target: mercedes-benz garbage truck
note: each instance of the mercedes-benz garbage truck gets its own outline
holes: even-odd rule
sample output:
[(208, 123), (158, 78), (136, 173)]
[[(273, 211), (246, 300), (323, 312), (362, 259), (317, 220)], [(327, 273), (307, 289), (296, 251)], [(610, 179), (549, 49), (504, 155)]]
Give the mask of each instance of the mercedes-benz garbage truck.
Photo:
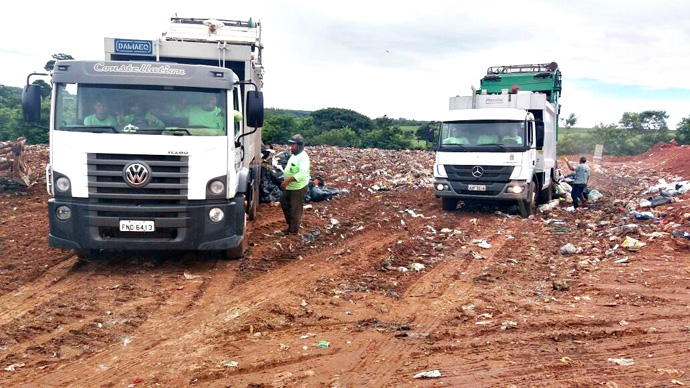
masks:
[(474, 90), (471, 96), (450, 97), (450, 109), (441, 120), (437, 138), (430, 131), (430, 141), (436, 141), (436, 152), (434, 166), (434, 193), (437, 198), (441, 198), (443, 210), (454, 210), (460, 201), (505, 201), (517, 203), (520, 215), (526, 217), (534, 212), (536, 204), (549, 202), (552, 198), (556, 171), (556, 146), (558, 133), (559, 99), (561, 92), (561, 73), (556, 63), (536, 64), (490, 67), (480, 82), (480, 90)]
[[(55, 197), (49, 200), (49, 246), (76, 250), (80, 257), (94, 256), (105, 250), (185, 250), (222, 251), (229, 257), (241, 257), (246, 241), (246, 219), (257, 215), (260, 174), (261, 128), (263, 119), (261, 23), (230, 20), (173, 17), (163, 37), (153, 40), (105, 38), (105, 60), (78, 60), (56, 61), (53, 72), (50, 123), (50, 160), (46, 170), (48, 192)], [(23, 96), (24, 119), (35, 123), (40, 117), (40, 92), (35, 85), (26, 85)]]

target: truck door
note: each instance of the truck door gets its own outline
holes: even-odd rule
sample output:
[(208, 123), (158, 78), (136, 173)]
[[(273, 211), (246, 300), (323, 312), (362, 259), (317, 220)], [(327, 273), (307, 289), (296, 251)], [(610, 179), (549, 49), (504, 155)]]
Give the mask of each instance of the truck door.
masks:
[(527, 121), (528, 134), (529, 150), (527, 154), (530, 168), (536, 169), (538, 162), (538, 156), (536, 148), (536, 130), (535, 121), (531, 120)]

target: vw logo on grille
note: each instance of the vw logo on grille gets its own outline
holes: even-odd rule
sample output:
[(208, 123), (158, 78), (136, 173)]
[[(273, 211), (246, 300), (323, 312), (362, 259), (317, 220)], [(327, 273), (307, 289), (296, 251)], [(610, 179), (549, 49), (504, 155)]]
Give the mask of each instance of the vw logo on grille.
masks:
[(477, 178), (481, 177), (484, 173), (484, 169), (480, 166), (473, 166), (471, 174), (476, 178)]
[(149, 166), (145, 163), (140, 161), (135, 161), (127, 164), (123, 171), (123, 178), (128, 185), (135, 188), (140, 188), (146, 186), (149, 182), (151, 178), (151, 170)]

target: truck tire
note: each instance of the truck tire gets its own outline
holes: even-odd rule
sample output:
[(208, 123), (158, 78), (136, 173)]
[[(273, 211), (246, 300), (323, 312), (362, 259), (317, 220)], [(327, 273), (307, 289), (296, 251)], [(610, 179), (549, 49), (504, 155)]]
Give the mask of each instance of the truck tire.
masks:
[(248, 214), (249, 220), (255, 220), (258, 214), (259, 200), (259, 196), (261, 177), (261, 169), (259, 165), (257, 169), (253, 169), (254, 173), (254, 184), (252, 188), (251, 199), (250, 198), (249, 209)]
[(244, 235), (241, 242), (237, 247), (226, 249), (224, 252), (224, 258), (229, 260), (238, 259), (242, 258), (246, 249), (248, 245), (247, 230), (246, 226), (248, 217), (245, 213), (244, 222)]
[(549, 185), (542, 189), (539, 193), (538, 200), (539, 204), (545, 204), (550, 202), (553, 198), (554, 185), (552, 181)]
[(80, 249), (75, 251), (75, 255), (81, 260), (97, 260), (100, 256), (100, 250), (98, 249)]
[(529, 187), (526, 200), (522, 200), (518, 202), (518, 211), (521, 217), (526, 218), (535, 213), (535, 209), (537, 196), (536, 189), (536, 185), (533, 181)]
[(458, 202), (458, 199), (454, 198), (444, 198), (446, 197), (442, 198), (442, 206), (443, 210), (450, 211), (456, 210)]

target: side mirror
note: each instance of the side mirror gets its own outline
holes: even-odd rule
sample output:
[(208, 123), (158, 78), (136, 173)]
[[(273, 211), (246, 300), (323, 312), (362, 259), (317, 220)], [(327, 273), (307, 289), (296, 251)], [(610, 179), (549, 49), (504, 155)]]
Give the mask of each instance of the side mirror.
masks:
[(264, 109), (263, 96), (262, 92), (258, 91), (248, 91), (246, 98), (246, 112), (247, 126), (257, 128), (263, 126), (264, 116)]
[(30, 84), (24, 87), (22, 94), (22, 100), (23, 116), (24, 120), (30, 123), (36, 123), (40, 121), (41, 115), (41, 89), (40, 85)]
[(434, 142), (435, 138), (434, 137), (434, 130), (435, 129), (431, 128), (428, 130), (427, 137), (427, 141), (431, 143)]

